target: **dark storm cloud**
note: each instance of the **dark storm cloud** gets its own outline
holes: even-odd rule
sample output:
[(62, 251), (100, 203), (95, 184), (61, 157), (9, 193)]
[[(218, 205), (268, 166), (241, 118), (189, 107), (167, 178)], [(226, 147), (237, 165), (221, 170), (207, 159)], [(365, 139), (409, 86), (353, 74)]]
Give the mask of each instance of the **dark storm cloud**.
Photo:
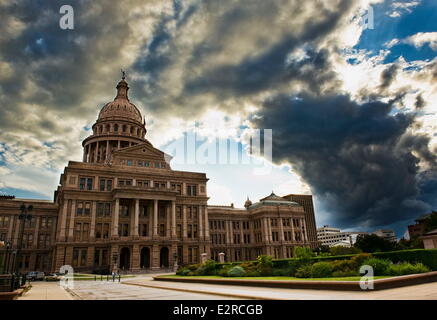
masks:
[(410, 219), (431, 208), (430, 199), (436, 196), (437, 175), (432, 169), (425, 173), (419, 171), (419, 160), (425, 161), (432, 168), (436, 167), (436, 155), (428, 150), (429, 139), (425, 136), (414, 136), (407, 131), (414, 121), (414, 114), (392, 114), (392, 105), (378, 101), (361, 104), (354, 102), (347, 96), (338, 95), (315, 97), (310, 94), (302, 94), (294, 98), (284, 95), (277, 96), (265, 102), (263, 109), (257, 114), (262, 118), (253, 120), (253, 126), (261, 128), (273, 128), (273, 153), (274, 161), (291, 163), (294, 169), (309, 183), (313, 190), (332, 215), (332, 223), (339, 227), (347, 227), (363, 225), (370, 227), (392, 224), (397, 221)]

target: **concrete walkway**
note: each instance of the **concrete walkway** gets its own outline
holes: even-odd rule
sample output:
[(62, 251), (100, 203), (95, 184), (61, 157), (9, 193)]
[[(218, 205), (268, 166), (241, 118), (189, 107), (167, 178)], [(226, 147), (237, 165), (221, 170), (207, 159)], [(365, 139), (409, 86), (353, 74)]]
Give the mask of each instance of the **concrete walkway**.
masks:
[(53, 282), (37, 281), (32, 283), (32, 288), (22, 295), (18, 300), (73, 300), (72, 296), (60, 286), (59, 282)]
[(200, 283), (166, 282), (155, 281), (143, 278), (144, 279), (128, 280), (123, 282), (126, 284), (155, 288), (182, 291), (201, 294), (212, 294), (249, 299), (299, 300), (395, 300), (412, 299), (437, 300), (437, 282), (398, 288), (376, 291), (367, 291), (359, 292), (328, 290), (298, 289), (269, 288), (228, 285), (204, 284)]

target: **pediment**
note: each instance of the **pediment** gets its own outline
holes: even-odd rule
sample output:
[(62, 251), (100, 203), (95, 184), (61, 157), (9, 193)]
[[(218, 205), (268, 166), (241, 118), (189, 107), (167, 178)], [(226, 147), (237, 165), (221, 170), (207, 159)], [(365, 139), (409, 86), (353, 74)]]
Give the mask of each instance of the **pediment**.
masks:
[(113, 152), (115, 157), (124, 157), (129, 156), (137, 158), (148, 159), (155, 159), (164, 160), (168, 162), (172, 159), (172, 156), (167, 154), (160, 150), (156, 148), (149, 142), (133, 146), (120, 149)]

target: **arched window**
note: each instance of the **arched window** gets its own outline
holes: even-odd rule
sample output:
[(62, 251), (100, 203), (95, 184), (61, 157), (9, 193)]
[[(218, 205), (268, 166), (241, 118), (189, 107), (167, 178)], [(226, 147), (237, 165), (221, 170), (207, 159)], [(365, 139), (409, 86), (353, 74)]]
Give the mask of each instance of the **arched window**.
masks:
[(114, 131), (117, 132), (118, 132), (118, 124), (115, 124), (114, 127)]
[(126, 132), (126, 125), (123, 125), (122, 128), (122, 132)]
[(134, 128), (131, 126), (130, 129), (130, 133), (132, 136)]
[(110, 124), (106, 125), (106, 132), (110, 132), (110, 125), (108, 125)]

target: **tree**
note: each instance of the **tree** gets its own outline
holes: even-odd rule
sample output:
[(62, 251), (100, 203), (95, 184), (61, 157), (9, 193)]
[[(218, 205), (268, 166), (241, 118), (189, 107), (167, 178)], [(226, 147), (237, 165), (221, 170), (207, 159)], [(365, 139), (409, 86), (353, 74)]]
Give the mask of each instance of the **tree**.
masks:
[(437, 229), (437, 212), (433, 211), (425, 220), (425, 232), (429, 232), (433, 230)]
[(354, 247), (360, 249), (364, 252), (369, 253), (378, 252), (391, 251), (396, 249), (396, 243), (385, 239), (374, 234), (369, 234), (367, 235), (362, 235), (358, 236)]

